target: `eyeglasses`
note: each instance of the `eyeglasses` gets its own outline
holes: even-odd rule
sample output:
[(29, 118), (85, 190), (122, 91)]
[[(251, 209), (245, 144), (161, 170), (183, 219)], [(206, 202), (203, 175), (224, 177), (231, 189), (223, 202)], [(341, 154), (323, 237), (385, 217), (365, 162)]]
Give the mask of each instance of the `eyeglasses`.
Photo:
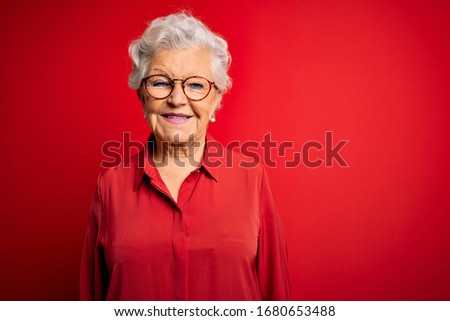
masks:
[(207, 97), (210, 92), (212, 87), (215, 83), (203, 77), (199, 76), (192, 76), (185, 79), (172, 79), (167, 76), (159, 74), (156, 74), (142, 79), (142, 82), (148, 94), (152, 97), (156, 99), (164, 99), (168, 97), (172, 92), (175, 85), (175, 81), (181, 81), (182, 90), (189, 100), (198, 101), (202, 100)]

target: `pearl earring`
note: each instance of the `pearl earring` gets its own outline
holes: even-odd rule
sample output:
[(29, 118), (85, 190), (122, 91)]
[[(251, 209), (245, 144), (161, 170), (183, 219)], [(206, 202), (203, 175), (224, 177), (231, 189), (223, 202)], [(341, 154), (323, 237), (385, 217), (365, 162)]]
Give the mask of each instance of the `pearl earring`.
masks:
[(147, 118), (148, 115), (146, 111), (144, 111), (144, 118)]
[(213, 123), (216, 121), (215, 115), (214, 113), (211, 117), (210, 121)]

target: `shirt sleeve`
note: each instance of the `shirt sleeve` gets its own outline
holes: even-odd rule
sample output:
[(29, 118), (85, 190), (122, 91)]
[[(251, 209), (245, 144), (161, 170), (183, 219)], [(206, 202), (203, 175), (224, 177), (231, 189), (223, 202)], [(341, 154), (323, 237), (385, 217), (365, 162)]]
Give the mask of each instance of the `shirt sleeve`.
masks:
[(284, 234), (284, 231), (269, 183), (267, 173), (263, 167), (263, 173), (260, 196), (261, 224), (258, 245), (257, 267), (260, 289), (262, 300), (277, 300), (282, 301), (291, 299), (289, 277), (287, 263), (287, 247)]
[(80, 274), (80, 300), (105, 300), (109, 282), (108, 272), (105, 261), (102, 248), (100, 244), (99, 240), (102, 212), (100, 182), (101, 176), (98, 177), (97, 188), (90, 207), (88, 223), (81, 263)]

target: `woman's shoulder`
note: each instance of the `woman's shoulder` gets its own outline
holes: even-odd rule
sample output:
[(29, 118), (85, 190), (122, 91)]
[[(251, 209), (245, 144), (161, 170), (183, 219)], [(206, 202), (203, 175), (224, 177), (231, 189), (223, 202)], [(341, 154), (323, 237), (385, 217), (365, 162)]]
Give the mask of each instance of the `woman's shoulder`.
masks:
[(262, 160), (261, 156), (257, 151), (257, 146), (251, 145), (251, 141), (246, 142), (232, 141), (225, 145), (215, 139), (210, 135), (207, 136), (207, 146), (204, 157), (204, 162), (219, 167), (249, 173), (260, 172), (264, 169), (261, 164)]
[(221, 156), (214, 159), (209, 163), (210, 166), (217, 167), (221, 179), (231, 180), (237, 182), (253, 182), (252, 184), (260, 182), (265, 174), (265, 170), (260, 155), (246, 154), (241, 151), (224, 147)]
[(136, 174), (139, 169), (144, 170), (144, 163), (139, 160), (142, 158), (142, 151), (139, 152), (131, 156), (127, 159), (122, 160), (119, 164), (115, 165), (116, 166), (103, 167), (98, 177), (98, 185), (105, 187), (117, 184), (122, 184), (134, 181)]

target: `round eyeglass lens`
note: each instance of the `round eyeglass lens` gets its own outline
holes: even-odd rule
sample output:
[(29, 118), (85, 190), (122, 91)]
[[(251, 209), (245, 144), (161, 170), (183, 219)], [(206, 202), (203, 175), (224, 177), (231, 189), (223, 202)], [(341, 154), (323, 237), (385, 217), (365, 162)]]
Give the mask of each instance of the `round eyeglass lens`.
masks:
[(209, 81), (201, 77), (190, 77), (185, 80), (184, 85), (184, 91), (187, 97), (193, 100), (200, 100), (204, 98), (209, 94), (210, 90), (210, 85)]
[(155, 75), (150, 77), (149, 77), (146, 82), (146, 88), (149, 94), (150, 95), (155, 98), (160, 99), (165, 98), (170, 95), (170, 94), (172, 90), (172, 82), (168, 77), (160, 75)]

